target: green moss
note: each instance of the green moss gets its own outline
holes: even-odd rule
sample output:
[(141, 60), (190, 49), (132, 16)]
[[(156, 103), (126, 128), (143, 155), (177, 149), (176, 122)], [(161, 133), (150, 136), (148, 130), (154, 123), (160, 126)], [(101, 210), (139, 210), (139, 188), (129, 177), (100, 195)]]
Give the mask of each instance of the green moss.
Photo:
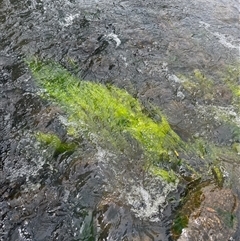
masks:
[(75, 144), (71, 143), (66, 143), (61, 141), (58, 136), (54, 135), (54, 134), (38, 132), (36, 135), (37, 140), (44, 144), (51, 146), (54, 150), (56, 155), (59, 154), (66, 152), (71, 152), (75, 150), (76, 146)]
[[(181, 140), (172, 130), (166, 118), (159, 112), (155, 110), (161, 116), (160, 120), (154, 120), (150, 118), (143, 113), (143, 108), (141, 104), (124, 90), (109, 85), (107, 86), (87, 81), (81, 81), (72, 75), (58, 64), (50, 62), (44, 63), (35, 60), (28, 63), (36, 80), (45, 91), (42, 96), (55, 102), (63, 108), (68, 115), (68, 134), (76, 137), (84, 132), (93, 133), (95, 137), (100, 145), (110, 146), (116, 150), (123, 150), (129, 148), (129, 141), (125, 138), (126, 134), (137, 141), (144, 152), (146, 160), (150, 162), (160, 162), (163, 153), (168, 154), (169, 150), (173, 150), (177, 149)], [(173, 172), (167, 175), (165, 171), (161, 170), (161, 163), (157, 174), (168, 180), (173, 180)], [(156, 169), (153, 170), (156, 174)]]
[[(69, 135), (75, 138), (84, 135), (84, 137), (93, 140), (103, 147), (111, 149), (115, 152), (121, 152), (132, 158), (143, 153), (146, 161), (145, 167), (152, 173), (163, 178), (168, 181), (175, 181), (177, 178), (173, 171), (179, 170), (175, 164), (182, 160), (178, 156), (178, 151), (183, 152), (185, 156), (197, 156), (204, 160), (209, 160), (205, 163), (213, 162), (217, 166), (216, 160), (218, 156), (214, 146), (202, 140), (198, 139), (188, 145), (182, 142), (178, 136), (173, 132), (166, 118), (157, 108), (151, 107), (151, 114), (147, 113), (141, 104), (124, 90), (110, 85), (104, 85), (88, 81), (82, 81), (72, 75), (58, 64), (51, 62), (41, 62), (37, 60), (28, 62), (34, 76), (39, 84), (44, 90), (42, 97), (52, 101), (59, 105), (64, 110), (68, 117), (67, 130)], [(200, 88), (204, 93), (213, 89), (213, 81), (205, 77), (199, 70), (195, 70), (193, 76), (189, 79), (185, 79), (183, 84), (190, 83), (196, 90)], [(191, 172), (198, 178), (200, 174), (196, 172), (193, 167)], [(205, 169), (208, 170), (209, 165), (206, 165)], [(168, 153), (177, 153), (176, 156)], [(239, 141), (235, 137), (234, 141)], [(187, 169), (192, 169), (189, 165)]]
[(150, 169), (150, 170), (155, 176), (159, 176), (163, 178), (168, 182), (170, 183), (172, 182), (176, 182), (177, 180), (177, 178), (175, 174), (172, 170), (168, 171), (167, 171), (163, 169), (158, 168), (154, 166), (153, 165)]
[(213, 166), (211, 169), (213, 174), (215, 178), (215, 180), (218, 186), (221, 187), (223, 186), (224, 179), (223, 174), (221, 170), (218, 166)]

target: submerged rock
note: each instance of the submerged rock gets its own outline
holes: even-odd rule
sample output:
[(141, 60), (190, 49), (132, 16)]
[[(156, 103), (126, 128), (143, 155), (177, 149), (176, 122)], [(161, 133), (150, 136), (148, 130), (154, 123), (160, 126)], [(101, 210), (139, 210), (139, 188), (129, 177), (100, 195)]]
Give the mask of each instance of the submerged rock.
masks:
[(232, 190), (223, 188), (221, 189), (212, 184), (202, 188), (201, 191), (200, 200), (202, 200), (200, 206), (194, 210), (191, 214), (189, 218), (187, 227), (182, 230), (182, 233), (178, 241), (200, 241), (213, 240), (220, 241), (233, 240), (233, 236), (237, 228), (237, 223), (236, 212), (239, 202)]
[[(161, 181), (151, 183), (152, 178), (147, 178), (143, 168), (144, 164), (142, 156), (145, 148), (140, 148), (136, 136), (140, 138), (140, 132), (128, 133), (109, 135), (108, 129), (101, 127), (109, 125), (109, 118), (92, 133), (101, 132), (100, 137), (107, 136), (106, 150), (98, 147), (94, 141), (97, 137), (92, 135), (67, 136), (67, 132), (79, 133), (74, 125), (66, 125), (69, 123), (66, 112), (36, 95), (35, 83), (22, 60), (33, 55), (45, 60), (52, 59), (80, 78), (125, 89), (143, 103), (145, 114), (155, 122), (163, 123), (160, 115), (151, 110), (151, 103), (160, 108), (170, 124), (166, 126), (172, 129), (185, 141), (192, 142), (191, 136), (196, 133), (196, 139), (203, 137), (216, 143), (229, 146), (240, 142), (239, 115), (239, 72), (231, 70), (230, 77), (222, 77), (218, 70), (225, 72), (223, 67), (238, 60), (239, 11), (238, 4), (235, 0), (208, 1), (200, 0), (190, 2), (186, 0), (136, 1), (64, 1), (66, 0), (30, 1), (0, 1), (0, 174), (0, 240), (33, 240), (37, 241), (64, 240), (170, 240), (169, 233), (170, 220), (181, 196), (179, 189), (174, 193), (177, 197), (171, 195), (166, 197), (167, 205), (158, 197), (168, 193), (168, 189), (162, 188)], [(170, 145), (172, 151), (159, 155), (160, 162), (155, 162), (156, 167), (151, 171), (165, 178), (168, 173), (158, 169), (178, 171), (184, 180), (189, 181), (189, 178), (200, 180), (197, 174), (208, 175), (205, 168), (205, 160), (212, 161), (209, 145), (199, 142), (193, 152), (184, 156), (188, 165), (182, 165), (183, 154)], [(189, 226), (186, 230), (189, 240), (198, 240), (227, 240), (235, 226), (231, 229), (222, 224), (222, 230), (213, 225), (215, 230), (212, 236), (205, 236), (200, 232), (195, 231), (194, 221), (199, 219), (191, 216), (196, 210), (191, 209), (189, 213)], [(229, 158), (229, 154), (225, 153), (219, 158), (229, 173), (229, 185), (239, 194), (239, 163), (238, 148), (230, 150), (235, 153), (237, 158)], [(202, 191), (205, 195), (214, 196), (218, 200), (217, 194), (226, 196), (223, 201), (229, 202), (231, 192), (223, 193), (223, 189), (215, 188), (213, 192)], [(87, 119), (86, 124), (98, 122), (102, 115), (87, 115), (84, 110), (73, 116), (78, 121), (86, 114), (86, 118), (93, 117), (91, 122)], [(133, 128), (134, 121), (128, 122), (125, 114), (122, 119), (117, 117), (119, 130)], [(198, 229), (211, 232), (204, 226), (203, 217), (209, 217), (204, 205), (208, 205), (206, 200), (200, 203), (203, 210), (199, 218), (202, 223)], [(141, 139), (144, 147), (156, 147), (154, 153), (158, 153), (157, 143), (150, 136), (145, 141)], [(76, 142), (78, 146), (76, 153), (68, 152), (71, 141)], [(112, 143), (121, 144), (121, 155), (112, 147)], [(40, 132), (46, 133), (38, 142), (35, 134)], [(117, 194), (112, 201), (105, 198), (113, 195), (114, 190)], [(222, 178), (219, 172), (215, 172), (220, 185)], [(153, 125), (147, 124), (145, 129), (148, 134)], [(163, 214), (156, 204), (162, 204), (161, 208), (166, 207)], [(212, 216), (221, 219), (221, 215), (213, 212)], [(140, 220), (145, 214), (149, 214), (145, 220)], [(179, 75), (188, 77), (185, 82)], [(172, 180), (173, 175), (167, 175), (168, 179)], [(116, 142), (118, 136), (123, 137)], [(153, 222), (157, 218), (162, 221)]]

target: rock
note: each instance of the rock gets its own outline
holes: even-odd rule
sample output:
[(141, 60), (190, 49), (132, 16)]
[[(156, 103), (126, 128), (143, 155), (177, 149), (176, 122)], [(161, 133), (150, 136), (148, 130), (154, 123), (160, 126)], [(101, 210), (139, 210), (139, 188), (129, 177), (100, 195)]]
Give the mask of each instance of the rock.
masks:
[(211, 240), (222, 241), (231, 240), (236, 230), (237, 226), (237, 219), (235, 215), (238, 205), (239, 201), (232, 191), (233, 190), (221, 188), (221, 189), (211, 184), (211, 185), (202, 188), (201, 200), (203, 200), (198, 208), (193, 211), (190, 216), (188, 222), (188, 226), (182, 230), (182, 233), (178, 241), (202, 241)]
[(183, 100), (185, 97), (186, 96), (182, 93), (184, 92), (178, 91), (177, 93), (177, 97), (181, 100)]

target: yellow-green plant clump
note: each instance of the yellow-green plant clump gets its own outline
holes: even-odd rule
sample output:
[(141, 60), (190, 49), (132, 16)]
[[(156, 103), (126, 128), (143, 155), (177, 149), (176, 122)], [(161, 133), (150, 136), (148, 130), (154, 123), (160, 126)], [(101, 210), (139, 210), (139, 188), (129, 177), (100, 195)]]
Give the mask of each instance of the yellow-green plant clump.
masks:
[(105, 144), (110, 145), (116, 149), (129, 145), (128, 141), (129, 137), (138, 142), (148, 163), (146, 166), (149, 166), (149, 163), (157, 163), (154, 168), (149, 168), (153, 173), (162, 176), (165, 180), (174, 181), (174, 175), (171, 171), (169, 175), (161, 167), (161, 161), (162, 156), (172, 150), (175, 150), (181, 141), (179, 137), (172, 130), (166, 118), (160, 112), (156, 110), (156, 112), (159, 116), (159, 121), (155, 121), (144, 114), (142, 105), (126, 91), (113, 86), (108, 86), (88, 81), (82, 81), (72, 75), (58, 64), (50, 62), (45, 63), (36, 60), (30, 61), (29, 65), (36, 80), (44, 90), (43, 97), (52, 100), (62, 107), (68, 116), (68, 134), (75, 137), (82, 133), (92, 134), (99, 141), (101, 146)]
[(55, 154), (58, 154), (66, 152), (71, 152), (75, 150), (76, 146), (74, 143), (70, 143), (62, 142), (58, 136), (54, 134), (48, 133), (37, 132), (36, 135), (37, 140), (44, 144), (51, 146), (55, 150)]

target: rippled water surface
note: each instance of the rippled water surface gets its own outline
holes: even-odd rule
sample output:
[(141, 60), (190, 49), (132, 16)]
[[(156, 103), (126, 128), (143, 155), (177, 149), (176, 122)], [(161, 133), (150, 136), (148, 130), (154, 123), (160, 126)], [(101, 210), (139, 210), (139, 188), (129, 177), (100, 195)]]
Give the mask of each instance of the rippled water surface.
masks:
[[(240, 45), (240, 29), (239, 24), (240, 4), (238, 0), (154, 1), (138, 0), (134, 1), (36, 0), (23, 1), (9, 0), (0, 0), (0, 193), (0, 240), (7, 240), (134, 240), (159, 240), (166, 241), (179, 238), (171, 235), (171, 228), (180, 199), (186, 192), (187, 183), (166, 184), (159, 178), (154, 178), (143, 169), (144, 163), (141, 151), (134, 141), (129, 147), (136, 151), (119, 154), (108, 148), (102, 148), (93, 136), (74, 140), (78, 147), (75, 152), (56, 153), (53, 147), (47, 147), (36, 140), (35, 131), (55, 133), (64, 141), (69, 141), (64, 120), (66, 114), (57, 106), (39, 95), (39, 89), (25, 61), (34, 57), (57, 62), (80, 78), (123, 88), (140, 101), (149, 113), (152, 103), (165, 113), (172, 127), (184, 141), (194, 138), (202, 137), (218, 146), (234, 147), (240, 153), (240, 111), (239, 95), (234, 96), (230, 83), (222, 81), (229, 65), (238, 68)], [(220, 160), (220, 164), (226, 179), (223, 189), (205, 187), (201, 190), (206, 197), (202, 214), (198, 214), (199, 223), (209, 219), (213, 226), (194, 226), (194, 210), (189, 220), (190, 225), (178, 240), (240, 240), (240, 231), (237, 224), (239, 218), (238, 201), (240, 196), (239, 181), (239, 160), (222, 153)], [(217, 222), (218, 216), (209, 216), (210, 212), (228, 201), (230, 205), (223, 209), (231, 215), (230, 225)], [(188, 85), (186, 79), (194, 78), (200, 72), (205, 74), (204, 82)], [(201, 170), (202, 158), (188, 157), (189, 161), (194, 168)], [(234, 88), (239, 86), (239, 75), (231, 75), (235, 82)], [(206, 85), (207, 79), (211, 79), (214, 89)], [(209, 200), (209, 193), (217, 193)], [(182, 212), (187, 212), (183, 204)]]

